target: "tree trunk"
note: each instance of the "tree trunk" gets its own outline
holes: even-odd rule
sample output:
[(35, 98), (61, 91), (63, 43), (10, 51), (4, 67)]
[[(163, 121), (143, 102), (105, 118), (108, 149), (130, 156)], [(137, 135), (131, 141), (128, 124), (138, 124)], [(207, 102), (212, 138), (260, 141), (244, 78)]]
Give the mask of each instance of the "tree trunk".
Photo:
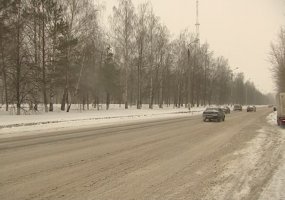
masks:
[(128, 109), (128, 71), (126, 66), (125, 72), (126, 70), (125, 75), (125, 82), (124, 93), (124, 97), (125, 109)]
[(67, 100), (66, 98), (67, 106), (67, 111), (65, 112), (69, 112), (72, 104), (72, 100), (71, 95), (70, 93), (67, 93)]
[[(50, 78), (50, 104), (49, 111), (52, 112), (54, 111), (53, 104), (54, 104), (55, 88), (55, 79), (54, 75), (56, 74), (55, 59), (56, 55), (55, 57), (56, 47), (56, 34), (54, 33), (53, 38), (53, 43), (52, 41), (53, 46), (52, 49), (52, 57), (50, 61), (51, 62), (53, 66), (52, 70), (52, 74)], [(54, 32), (56, 32), (56, 27), (53, 29), (55, 29)]]
[(137, 105), (137, 109), (141, 109), (141, 83), (140, 85), (141, 79), (140, 81), (141, 77), (140, 68), (140, 62), (142, 61), (139, 61), (138, 68), (138, 90)]
[(9, 107), (8, 95), (7, 80), (6, 73), (4, 69), (3, 75), (4, 87), (5, 93), (5, 97), (6, 111), (8, 111)]
[(34, 106), (34, 110), (37, 111), (38, 111), (38, 103), (36, 102)]
[(20, 115), (21, 104), (20, 93), (20, 88), (21, 70), (20, 53), (20, 32), (21, 34), (20, 25), (20, 17), (21, 13), (20, 12), (21, 2), (19, 2), (18, 14), (17, 19), (17, 35), (16, 42), (17, 40), (16, 53), (16, 92), (17, 110), (17, 115)]
[(50, 102), (49, 111), (51, 112), (55, 111), (54, 110), (53, 102)]
[(99, 110), (99, 106), (100, 102), (99, 103), (99, 98), (100, 97), (96, 96), (96, 100), (97, 110)]
[[(129, 65), (128, 60), (128, 42), (126, 37), (125, 39), (125, 45), (126, 45), (124, 58), (125, 66), (124, 65), (125, 69), (125, 79), (124, 94), (123, 98), (124, 98), (125, 109), (128, 109), (128, 63)], [(125, 29), (127, 29), (127, 25), (125, 25)]]
[(141, 109), (142, 105), (141, 98), (141, 72), (143, 61), (143, 36), (141, 36), (142, 38), (140, 40), (139, 56), (138, 69), (138, 96), (137, 105), (137, 109)]
[(86, 96), (86, 98), (87, 110), (89, 110), (89, 93), (87, 91)]
[(69, 80), (69, 55), (67, 54), (69, 54), (67, 51), (66, 59), (67, 61), (65, 69), (66, 70), (65, 73), (65, 87), (62, 99), (61, 106), (61, 110), (64, 111), (65, 109), (65, 104), (69, 102), (67, 102), (68, 98), (68, 94)]
[(110, 94), (111, 93), (107, 92), (106, 99), (106, 110), (109, 110), (110, 100)]
[(159, 98), (160, 96), (159, 101), (159, 108), (163, 108), (163, 80), (160, 80), (160, 87), (159, 91), (160, 89), (159, 94)]
[(163, 82), (164, 70), (162, 69), (163, 65), (163, 56), (161, 52), (160, 59), (160, 63), (161, 73), (161, 77), (159, 81), (159, 108), (163, 108)]
[(4, 90), (5, 98), (6, 110), (7, 112), (9, 107), (8, 96), (7, 80), (6, 68), (4, 58), (4, 52), (2, 44), (2, 40), (0, 37), (1, 42), (1, 46), (2, 58), (2, 72), (3, 78)]
[[(153, 78), (151, 73), (150, 76), (150, 92), (149, 107), (151, 109), (153, 109)], [(151, 72), (152, 74), (152, 69)]]
[(181, 103), (180, 96), (181, 98), (180, 93), (180, 82), (178, 82), (177, 93), (177, 108), (180, 108), (180, 101)]
[(64, 111), (65, 111), (65, 107), (67, 96), (67, 88), (65, 88), (63, 94), (61, 104), (61, 110)]
[[(45, 60), (45, 21), (44, 16), (43, 14), (42, 21), (42, 68), (43, 72), (42, 70), (43, 86), (43, 94), (44, 102), (45, 112), (48, 112), (47, 98), (46, 87), (46, 77)], [(44, 6), (42, 2), (42, 7), (44, 13)]]
[(192, 91), (191, 84), (191, 70), (190, 55), (190, 49), (188, 49), (187, 52), (187, 58), (188, 58), (187, 62), (188, 66), (187, 81), (187, 101), (186, 99), (187, 106), (190, 111), (191, 107), (191, 89)]
[(85, 110), (85, 105), (86, 99), (84, 98), (86, 98), (84, 94), (83, 93), (82, 100), (83, 110)]

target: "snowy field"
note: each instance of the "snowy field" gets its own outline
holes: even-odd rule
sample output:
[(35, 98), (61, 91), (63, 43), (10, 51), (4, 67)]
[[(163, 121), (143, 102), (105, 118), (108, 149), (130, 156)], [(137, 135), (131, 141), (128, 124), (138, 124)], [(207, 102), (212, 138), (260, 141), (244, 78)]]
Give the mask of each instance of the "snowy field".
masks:
[(134, 106), (133, 106), (126, 110), (123, 106), (115, 105), (111, 105), (109, 110), (105, 109), (104, 105), (98, 110), (90, 106), (90, 110), (83, 110), (81, 106), (73, 105), (69, 113), (60, 111), (60, 105), (55, 105), (55, 112), (44, 113), (41, 106), (39, 112), (27, 112), (23, 115), (17, 116), (14, 111), (6, 112), (1, 107), (0, 118), (0, 137), (9, 137), (22, 135), (39, 133), (41, 131), (47, 132), (70, 129), (74, 128), (99, 126), (113, 124), (121, 124), (125, 123), (145, 120), (169, 118), (174, 118), (186, 116), (199, 115), (206, 109), (203, 107), (198, 107), (192, 108), (189, 112), (188, 108), (180, 107), (182, 108), (176, 108), (172, 106), (166, 107), (159, 109), (158, 106), (154, 106), (154, 109), (148, 109), (148, 105), (143, 105), (143, 108), (139, 110)]

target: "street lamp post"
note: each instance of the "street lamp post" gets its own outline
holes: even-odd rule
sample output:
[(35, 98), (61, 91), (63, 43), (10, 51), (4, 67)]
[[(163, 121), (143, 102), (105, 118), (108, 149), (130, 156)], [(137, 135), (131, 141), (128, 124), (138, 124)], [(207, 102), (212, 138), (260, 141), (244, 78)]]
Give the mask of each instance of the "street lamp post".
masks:
[(206, 51), (205, 57), (204, 70), (204, 85), (203, 98), (203, 102), (204, 106), (206, 106), (206, 102), (207, 88), (207, 71), (209, 67), (210, 63), (210, 59), (209, 54), (210, 56), (211, 52)]
[[(190, 111), (191, 105), (190, 99), (192, 98), (193, 94), (192, 88), (190, 88), (194, 85), (192, 83), (194, 75), (193, 77), (193, 71), (192, 67), (190, 63), (190, 49), (192, 44), (194, 43), (198, 43), (199, 41), (199, 39), (195, 39), (195, 40), (189, 43), (188, 46), (187, 52), (188, 62), (189, 69), (188, 78), (188, 93), (187, 91), (188, 95), (187, 94), (188, 102), (188, 108)], [(192, 76), (190, 80), (190, 78), (191, 74)]]
[(232, 78), (231, 76), (232, 81), (231, 86), (231, 104), (235, 103), (234, 102), (233, 94), (233, 90), (234, 82), (233, 84), (234, 78), (234, 71), (238, 70), (239, 68), (240, 67), (236, 67), (236, 68), (232, 70), (232, 75), (231, 73)]
[(248, 105), (248, 86), (250, 83), (250, 78), (247, 83), (245, 85), (245, 91), (246, 95), (245, 93), (246, 99), (246, 105)]

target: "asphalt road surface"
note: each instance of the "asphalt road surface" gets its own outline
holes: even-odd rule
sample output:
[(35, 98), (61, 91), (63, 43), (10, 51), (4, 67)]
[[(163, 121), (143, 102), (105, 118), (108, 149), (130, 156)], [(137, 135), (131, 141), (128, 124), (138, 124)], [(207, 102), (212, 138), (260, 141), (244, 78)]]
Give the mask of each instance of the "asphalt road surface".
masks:
[[(225, 122), (203, 122), (201, 116), (188, 117), (140, 123), (132, 123), (121, 126), (109, 126), (46, 134), (41, 133), (37, 135), (0, 139), (0, 200), (7, 200), (57, 199), (66, 200), (76, 199), (81, 200), (126, 200), (183, 199), (187, 200), (208, 198), (215, 200), (215, 196), (209, 197), (210, 189), (217, 184), (217, 176), (223, 172), (226, 163), (234, 152), (245, 147), (248, 142), (257, 135), (257, 131), (266, 124), (265, 117), (270, 113), (271, 109), (261, 108), (255, 113), (235, 112), (226, 116)], [(255, 199), (270, 176), (274, 167), (260, 172), (262, 176), (252, 187), (246, 199)], [(271, 159), (270, 162), (275, 163), (269, 150), (265, 159)], [(272, 155), (274, 151), (274, 144), (271, 145)]]

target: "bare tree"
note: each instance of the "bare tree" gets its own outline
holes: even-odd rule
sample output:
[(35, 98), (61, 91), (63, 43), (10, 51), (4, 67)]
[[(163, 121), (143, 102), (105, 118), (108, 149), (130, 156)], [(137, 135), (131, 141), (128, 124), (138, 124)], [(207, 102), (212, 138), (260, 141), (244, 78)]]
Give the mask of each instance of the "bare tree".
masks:
[(148, 18), (148, 23), (147, 38), (148, 44), (147, 42), (148, 48), (147, 54), (148, 60), (148, 67), (149, 85), (149, 108), (151, 109), (153, 108), (154, 92), (154, 86), (153, 88), (154, 82), (153, 72), (154, 66), (154, 59), (155, 41), (155, 35), (157, 34), (159, 22), (158, 19), (153, 12), (153, 10), (151, 6)]
[(275, 81), (276, 87), (278, 92), (284, 92), (285, 90), (285, 30), (282, 28), (279, 34), (278, 40), (276, 43), (272, 43), (271, 45), (271, 49), (270, 58), (272, 64), (272, 68), (271, 69), (273, 73), (273, 77)]
[(113, 8), (113, 15), (111, 19), (112, 29), (113, 33), (112, 34), (115, 41), (114, 40), (115, 46), (115, 51), (122, 56), (120, 56), (120, 60), (122, 63), (122, 68), (123, 68), (125, 72), (124, 77), (124, 93), (123, 97), (126, 110), (128, 107), (128, 85), (130, 61), (131, 55), (133, 50), (134, 36), (134, 20), (136, 16), (133, 4), (131, 0), (119, 0), (119, 4), (118, 8), (116, 7)]

